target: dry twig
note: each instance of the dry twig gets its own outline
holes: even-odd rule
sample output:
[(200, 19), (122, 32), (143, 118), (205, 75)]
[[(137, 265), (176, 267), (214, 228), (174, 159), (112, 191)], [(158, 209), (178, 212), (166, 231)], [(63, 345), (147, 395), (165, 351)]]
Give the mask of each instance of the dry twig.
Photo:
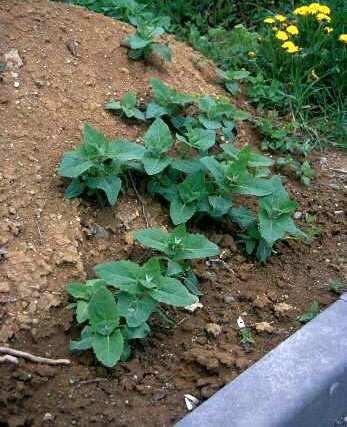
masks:
[(70, 365), (70, 360), (66, 359), (51, 359), (43, 357), (36, 356), (30, 353), (25, 352), (7, 347), (0, 347), (0, 354), (11, 355), (9, 356), (14, 356), (14, 358), (19, 357), (32, 361), (32, 362), (45, 364), (52, 365)]
[(147, 215), (145, 209), (144, 203), (142, 198), (137, 189), (132, 175), (130, 171), (129, 173), (129, 177), (134, 191), (141, 205), (142, 213), (145, 220), (146, 226), (147, 229), (149, 227), (149, 223)]

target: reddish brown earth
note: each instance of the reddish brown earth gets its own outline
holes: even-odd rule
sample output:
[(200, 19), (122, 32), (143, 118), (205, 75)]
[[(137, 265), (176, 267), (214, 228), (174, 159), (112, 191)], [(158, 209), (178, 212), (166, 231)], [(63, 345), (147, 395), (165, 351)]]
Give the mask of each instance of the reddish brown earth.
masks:
[[(77, 334), (64, 289), (69, 280), (91, 278), (93, 265), (107, 260), (126, 258), (137, 260), (145, 254), (132, 241), (130, 231), (145, 225), (139, 201), (131, 188), (115, 208), (98, 209), (81, 200), (69, 201), (63, 198), (64, 183), (54, 173), (63, 152), (79, 144), (83, 123), (90, 122), (109, 136), (124, 136), (135, 139), (144, 130), (105, 112), (102, 105), (111, 98), (118, 98), (127, 90), (136, 90), (143, 99), (148, 95), (148, 78), (157, 76), (179, 89), (190, 93), (221, 94), (222, 90), (213, 84), (210, 66), (198, 71), (193, 65), (199, 56), (188, 47), (169, 38), (174, 54), (173, 64), (163, 66), (129, 62), (120, 42), (131, 27), (84, 10), (42, 0), (34, 1), (3, 0), (0, 5), (0, 57), (13, 48), (18, 49), (23, 65), (17, 70), (4, 70), (0, 87), (0, 343), (43, 356), (72, 359), (71, 367), (53, 367), (21, 361), (18, 367), (5, 363), (0, 365), (0, 426), (104, 426), (170, 426), (185, 414), (184, 393), (190, 393), (203, 401), (300, 327), (295, 318), (305, 311), (312, 300), (318, 300), (323, 308), (336, 298), (327, 290), (330, 280), (345, 278), (344, 261), (345, 243), (343, 207), (346, 193), (346, 166), (340, 153), (326, 152), (313, 158), (318, 177), (310, 188), (304, 188), (294, 181), (287, 182), (287, 187), (299, 203), (302, 216), (297, 223), (307, 230), (306, 213), (317, 215), (315, 225), (322, 231), (310, 245), (290, 239), (278, 245), (277, 252), (264, 267), (244, 257), (228, 230), (214, 224), (198, 224), (193, 228), (204, 231), (223, 248), (222, 260), (208, 264), (198, 263), (194, 267), (202, 282), (204, 307), (193, 313), (184, 311), (171, 312), (177, 326), (170, 328), (156, 321), (150, 338), (135, 347), (132, 360), (111, 370), (97, 366), (91, 354), (76, 356), (68, 353), (69, 340)], [(151, 226), (169, 226), (167, 211), (160, 201), (144, 197), (145, 207)], [(250, 349), (240, 346), (236, 320), (240, 314), (251, 329), (256, 342)], [(238, 143), (257, 144), (257, 135), (247, 124), (239, 127)], [(209, 323), (220, 325), (221, 332), (216, 338), (206, 333)], [(78, 43), (77, 56), (73, 56), (67, 46), (72, 40)], [(95, 236), (95, 225), (102, 226), (103, 236)], [(262, 322), (267, 322), (268, 332), (261, 332)], [(104, 380), (91, 382), (96, 377)]]

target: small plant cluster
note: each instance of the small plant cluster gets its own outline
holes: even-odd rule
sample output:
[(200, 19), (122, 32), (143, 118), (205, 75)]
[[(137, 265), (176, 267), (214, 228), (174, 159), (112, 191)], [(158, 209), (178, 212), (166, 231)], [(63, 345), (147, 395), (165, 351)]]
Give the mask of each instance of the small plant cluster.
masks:
[(293, 97), (294, 107), (299, 109), (310, 104), (320, 106), (323, 110), (327, 108), (326, 103), (342, 103), (346, 93), (346, 70), (344, 64), (346, 60), (346, 34), (342, 33), (343, 29), (343, 13), (332, 11), (330, 7), (321, 3), (312, 3), (294, 9), (292, 14), (267, 16), (264, 20), (265, 27), (262, 33), (256, 60), (258, 66), (269, 75), (286, 85), (288, 91)]
[(134, 17), (130, 17), (128, 21), (136, 27), (136, 32), (123, 40), (123, 45), (129, 48), (128, 57), (134, 60), (148, 59), (153, 52), (164, 60), (170, 62), (172, 58), (172, 52), (169, 46), (165, 44), (156, 42), (156, 39), (165, 33), (165, 29), (162, 25), (162, 23), (159, 18), (155, 19), (152, 14), (144, 14)]
[(138, 230), (133, 237), (142, 244), (163, 254), (162, 256), (154, 256), (142, 265), (126, 260), (105, 263), (97, 265), (94, 269), (99, 279), (89, 280), (85, 283), (70, 283), (67, 287), (68, 294), (76, 301), (69, 306), (75, 310), (77, 322), (83, 326), (80, 339), (71, 342), (70, 349), (74, 351), (93, 350), (98, 361), (109, 368), (115, 366), (119, 360), (126, 361), (131, 353), (130, 341), (136, 339), (144, 339), (150, 332), (149, 320), (154, 313), (165, 315), (161, 306), (184, 307), (192, 305), (198, 301), (196, 294), (197, 279), (191, 269), (190, 260), (218, 255), (219, 251), (217, 246), (201, 235), (187, 233), (184, 226), (179, 226), (171, 233), (158, 229)]
[[(147, 177), (149, 194), (160, 196), (168, 202), (171, 219), (174, 225), (185, 224), (194, 217), (208, 216), (215, 220), (228, 219), (237, 223), (241, 229), (240, 237), (248, 254), (254, 254), (264, 263), (271, 253), (274, 244), (289, 235), (298, 236), (302, 235), (291, 219), (297, 205), (289, 197), (282, 184), (279, 176), (270, 176), (269, 167), (274, 163), (271, 159), (254, 152), (248, 146), (238, 149), (231, 142), (223, 144), (223, 140), (232, 140), (235, 132), (235, 121), (249, 119), (249, 113), (238, 109), (228, 102), (208, 96), (196, 97), (180, 93), (156, 79), (152, 79), (153, 100), (149, 102), (145, 111), (138, 110), (135, 103), (125, 106), (124, 100), (128, 94), (115, 106), (126, 115), (154, 120), (143, 137), (143, 146), (129, 141), (122, 142), (117, 140), (108, 143), (102, 135), (87, 126), (84, 145), (65, 155), (58, 170), (59, 175), (73, 179), (66, 191), (67, 197), (78, 197), (84, 192), (89, 196), (95, 194), (99, 197), (104, 193), (109, 203), (114, 204), (120, 191), (122, 174), (131, 168)], [(254, 197), (258, 205), (256, 214), (246, 206), (239, 206), (232, 200), (237, 195)], [(187, 106), (195, 109), (195, 114), (187, 114)], [(171, 129), (176, 130), (176, 138), (172, 134)], [(94, 139), (90, 140), (90, 133)]]
[(261, 133), (263, 138), (261, 145), (262, 150), (284, 155), (284, 157), (278, 157), (276, 160), (276, 166), (280, 168), (280, 170), (292, 173), (306, 186), (310, 185), (312, 179), (316, 175), (307, 158), (312, 149), (312, 145), (310, 139), (303, 143), (302, 138), (295, 136), (294, 137), (296, 130), (292, 123), (279, 125), (272, 119), (268, 117), (266, 118), (262, 118), (257, 121), (257, 126)]

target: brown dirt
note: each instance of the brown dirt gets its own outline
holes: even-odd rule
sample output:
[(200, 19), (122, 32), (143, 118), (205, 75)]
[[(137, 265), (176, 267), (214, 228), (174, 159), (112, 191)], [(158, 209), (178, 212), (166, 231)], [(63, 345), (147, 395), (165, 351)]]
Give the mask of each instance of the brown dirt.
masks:
[[(129, 62), (120, 41), (131, 30), (129, 26), (75, 7), (43, 1), (2, 1), (0, 5), (0, 56), (13, 48), (18, 49), (24, 64), (16, 73), (6, 70), (0, 83), (0, 323), (0, 342), (41, 355), (72, 358), (72, 367), (49, 367), (23, 362), (17, 367), (6, 364), (0, 366), (0, 426), (71, 426), (108, 425), (170, 426), (186, 413), (183, 396), (189, 393), (204, 400), (300, 327), (295, 320), (315, 298), (324, 307), (335, 299), (328, 291), (329, 280), (344, 278), (343, 259), (345, 244), (343, 206), (346, 188), (343, 160), (339, 153), (330, 152), (313, 159), (319, 176), (310, 189), (303, 188), (293, 181), (286, 185), (299, 202), (303, 218), (297, 222), (305, 227), (304, 213), (315, 214), (322, 233), (309, 245), (291, 240), (278, 245), (277, 253), (265, 267), (244, 257), (231, 236), (224, 230), (210, 224), (199, 224), (223, 249), (223, 263), (195, 264), (204, 292), (203, 307), (193, 314), (182, 311), (172, 312), (178, 324), (170, 329), (155, 321), (151, 337), (136, 346), (132, 360), (109, 371), (97, 366), (89, 353), (78, 357), (68, 353), (68, 342), (75, 333), (71, 313), (66, 309), (67, 297), (64, 288), (69, 280), (91, 278), (93, 265), (107, 260), (142, 256), (144, 252), (131, 241), (130, 231), (144, 225), (140, 204), (133, 192), (123, 197), (115, 208), (100, 210), (82, 201), (66, 201), (63, 196), (64, 183), (55, 175), (55, 169), (63, 152), (79, 144), (82, 125), (88, 121), (108, 135), (135, 138), (144, 130), (105, 112), (102, 107), (107, 99), (120, 97), (127, 90), (136, 90), (144, 99), (148, 94), (148, 78), (157, 76), (182, 91), (215, 94), (223, 94), (211, 81), (212, 70), (199, 71), (193, 66), (198, 56), (192, 49), (169, 38), (174, 54), (174, 63), (165, 66), (145, 65), (140, 62)], [(151, 226), (168, 225), (167, 212), (158, 201), (144, 198)], [(243, 348), (239, 342), (236, 320), (240, 314), (252, 329), (256, 342), (252, 348)], [(256, 134), (245, 124), (239, 127), (238, 142), (257, 144)], [(216, 338), (204, 329), (215, 330), (209, 323), (219, 324), (221, 332)], [(78, 56), (74, 57), (66, 45), (78, 41)], [(97, 224), (107, 234), (97, 239), (93, 233)], [(106, 381), (81, 383), (79, 382), (105, 376)], [(280, 303), (289, 304), (289, 310), (284, 310)]]

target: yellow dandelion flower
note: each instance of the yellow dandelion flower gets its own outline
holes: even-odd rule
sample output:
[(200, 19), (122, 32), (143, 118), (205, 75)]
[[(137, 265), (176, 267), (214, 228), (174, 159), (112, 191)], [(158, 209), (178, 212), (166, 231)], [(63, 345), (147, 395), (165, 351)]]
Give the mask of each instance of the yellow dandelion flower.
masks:
[(347, 34), (341, 34), (339, 37), (339, 41), (344, 42), (342, 43), (347, 43)]
[(331, 18), (329, 16), (322, 13), (318, 13), (316, 16), (316, 18), (319, 22), (323, 21), (330, 22), (331, 20)]
[(280, 22), (284, 22), (286, 21), (286, 17), (284, 15), (278, 14), (276, 16), (275, 14), (275, 19)]
[(312, 15), (319, 13), (320, 11), (320, 4), (318, 3), (311, 3), (308, 7), (309, 10), (309, 14), (314, 14)]
[(309, 7), (307, 6), (302, 6), (297, 8), (292, 12), (296, 15), (305, 16), (309, 14)]
[(267, 24), (274, 24), (276, 22), (274, 18), (270, 17), (268, 17), (264, 19), (263, 22)]
[(295, 25), (289, 25), (286, 29), (287, 33), (291, 34), (292, 35), (298, 35), (299, 33), (298, 27)]
[(320, 5), (319, 8), (319, 12), (324, 14), (329, 15), (331, 12), (330, 8), (328, 6), (324, 5)]
[(275, 37), (279, 40), (284, 41), (288, 40), (288, 36), (286, 32), (281, 30), (280, 30), (276, 32)]
[(324, 30), (325, 32), (329, 34), (329, 33), (333, 32), (333, 28), (331, 27), (325, 27)]
[(286, 41), (280, 46), (284, 49), (289, 53), (295, 53), (299, 51), (300, 50), (298, 46), (296, 45), (291, 41)]

